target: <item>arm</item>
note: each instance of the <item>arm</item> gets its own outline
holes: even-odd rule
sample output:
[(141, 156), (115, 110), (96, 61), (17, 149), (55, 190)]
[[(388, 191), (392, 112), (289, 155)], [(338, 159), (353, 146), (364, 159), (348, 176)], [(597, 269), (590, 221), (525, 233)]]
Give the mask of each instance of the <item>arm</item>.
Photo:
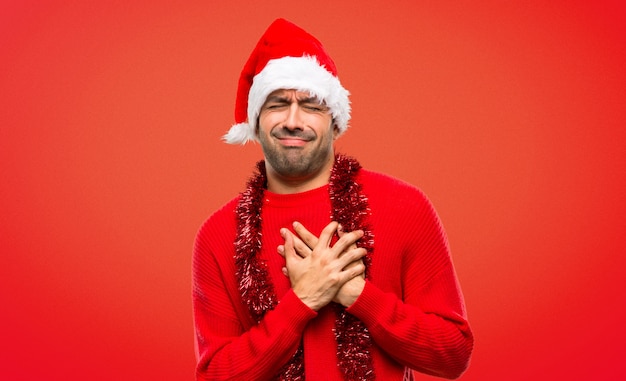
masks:
[(196, 380), (260, 380), (269, 379), (276, 375), (282, 366), (288, 362), (300, 343), (302, 331), (309, 320), (315, 317), (316, 313), (303, 304), (291, 291), (285, 295), (275, 309), (266, 313), (261, 322), (242, 321), (242, 316), (247, 316), (247, 309), (237, 304), (239, 299), (234, 299), (233, 294), (236, 290), (236, 285), (229, 276), (234, 270), (218, 262), (213, 252), (214, 247), (208, 243), (207, 236), (215, 237), (215, 233), (209, 233), (200, 231), (194, 250), (193, 273), (193, 308), (198, 362), (196, 372)]
[[(433, 289), (424, 291), (420, 296), (424, 298), (442, 299), (437, 303), (416, 305), (403, 301), (394, 294), (384, 292), (371, 282), (367, 281), (363, 292), (354, 304), (346, 310), (365, 323), (377, 345), (389, 355), (408, 367), (430, 375), (452, 379), (459, 377), (467, 368), (473, 344), (473, 338), (465, 315), (452, 306), (458, 303), (458, 296), (440, 285), (433, 284)], [(448, 283), (450, 274), (441, 273), (439, 280), (434, 278), (433, 282)]]
[[(393, 293), (385, 293), (374, 284), (359, 277), (352, 278), (341, 287), (333, 300), (347, 307), (347, 311), (365, 323), (377, 345), (389, 355), (401, 363), (424, 373), (446, 378), (457, 378), (467, 367), (473, 344), (473, 337), (466, 318), (463, 300), (450, 257), (446, 238), (438, 218), (429, 202), (425, 198), (422, 210), (411, 210), (405, 215), (421, 217), (402, 226), (411, 238), (407, 244), (403, 260), (403, 273), (398, 275), (402, 280), (403, 298)], [(306, 257), (317, 243), (317, 237), (299, 224), (293, 224), (299, 238), (297, 250), (300, 255)], [(380, 259), (372, 266), (384, 266), (384, 259)], [(377, 251), (375, 259), (386, 254)]]
[[(429, 201), (424, 196), (419, 202), (404, 206), (402, 211), (396, 210), (393, 217), (399, 221), (399, 230), (393, 239), (404, 240), (398, 247), (402, 248), (402, 263), (400, 276), (403, 295), (383, 291), (376, 284), (376, 279), (367, 282), (358, 299), (347, 310), (365, 323), (377, 345), (389, 355), (401, 363), (421, 372), (445, 378), (458, 378), (467, 367), (473, 346), (473, 338), (467, 319), (462, 295), (453, 266), (446, 237), (438, 217)], [(392, 257), (388, 252), (375, 251), (373, 266), (380, 266), (379, 270), (384, 270), (386, 258)]]

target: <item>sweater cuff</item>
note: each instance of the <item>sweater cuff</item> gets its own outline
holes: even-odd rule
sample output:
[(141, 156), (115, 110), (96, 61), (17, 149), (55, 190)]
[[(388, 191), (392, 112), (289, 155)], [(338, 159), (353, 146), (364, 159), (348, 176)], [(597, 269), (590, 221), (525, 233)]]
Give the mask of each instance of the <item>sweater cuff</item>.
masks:
[(308, 322), (317, 316), (317, 312), (311, 309), (299, 299), (295, 293), (290, 289), (279, 302), (275, 309), (276, 310), (282, 310), (277, 316), (288, 316), (288, 320), (290, 321), (289, 327), (293, 328), (295, 333), (301, 334)]
[(356, 317), (367, 325), (377, 323), (377, 318), (384, 310), (386, 305), (383, 301), (387, 299), (388, 295), (386, 294), (372, 283), (366, 280), (363, 291), (352, 305), (345, 310)]

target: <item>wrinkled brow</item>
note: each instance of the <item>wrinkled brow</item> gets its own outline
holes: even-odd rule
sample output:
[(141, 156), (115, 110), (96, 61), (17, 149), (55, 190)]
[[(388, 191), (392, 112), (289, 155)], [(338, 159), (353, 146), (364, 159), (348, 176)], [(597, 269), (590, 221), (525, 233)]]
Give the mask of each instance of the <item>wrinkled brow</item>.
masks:
[[(280, 95), (270, 95), (266, 100), (265, 104), (270, 102), (274, 103), (291, 103), (291, 98), (286, 96)], [(320, 101), (318, 97), (314, 96), (306, 96), (308, 97), (297, 98), (297, 102), (300, 104), (310, 103), (322, 105), (324, 102)]]
[(314, 96), (306, 96), (308, 97), (298, 98), (298, 103), (311, 103), (318, 104), (320, 105), (324, 103), (318, 97)]

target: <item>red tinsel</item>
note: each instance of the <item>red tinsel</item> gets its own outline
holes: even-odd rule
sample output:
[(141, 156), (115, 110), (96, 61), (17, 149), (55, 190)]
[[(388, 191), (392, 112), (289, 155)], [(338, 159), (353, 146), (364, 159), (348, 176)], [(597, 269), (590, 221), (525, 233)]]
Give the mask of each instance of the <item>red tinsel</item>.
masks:
[[(258, 172), (250, 179), (236, 209), (238, 221), (237, 237), (235, 243), (235, 259), (239, 289), (243, 300), (247, 305), (253, 318), (259, 322), (267, 311), (272, 310), (277, 305), (277, 297), (273, 285), (269, 280), (267, 264), (258, 258), (261, 247), (262, 230), (261, 211), (264, 191), (267, 185), (267, 181), (264, 161), (259, 161), (257, 165)], [(345, 231), (364, 230), (364, 235), (357, 245), (366, 249), (368, 254), (363, 259), (368, 277), (374, 243), (373, 235), (367, 221), (370, 212), (367, 197), (362, 194), (360, 185), (356, 182), (355, 178), (361, 166), (355, 159), (337, 154), (329, 181), (329, 195), (331, 202), (332, 214), (331, 218), (341, 224)], [(375, 379), (371, 354), (372, 340), (367, 329), (361, 321), (346, 312), (343, 306), (335, 304), (337, 316), (334, 331), (337, 343), (338, 366), (343, 372), (346, 380), (358, 380), (367, 381)], [(303, 349), (301, 345), (290, 360), (281, 370), (278, 376), (279, 380), (304, 380)]]

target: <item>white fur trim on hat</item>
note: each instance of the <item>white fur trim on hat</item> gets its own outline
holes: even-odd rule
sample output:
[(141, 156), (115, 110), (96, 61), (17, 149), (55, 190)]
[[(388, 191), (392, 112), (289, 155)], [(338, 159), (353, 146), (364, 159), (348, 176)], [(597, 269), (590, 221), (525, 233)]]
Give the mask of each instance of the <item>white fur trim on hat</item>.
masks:
[(232, 126), (227, 133), (222, 138), (226, 143), (231, 144), (244, 144), (249, 141), (254, 141), (258, 140), (255, 133), (255, 129), (247, 123), (239, 123)]
[(315, 57), (309, 56), (301, 57), (284, 57), (268, 61), (267, 65), (255, 76), (248, 96), (247, 123), (240, 123), (233, 125), (229, 131), (223, 138), (228, 144), (244, 144), (249, 141), (258, 141), (256, 131), (258, 118), (262, 106), (271, 92), (281, 89), (293, 89), (307, 92), (321, 101), (330, 109), (334, 122), (340, 134), (344, 133), (347, 129), (351, 111), (349, 99), (349, 93), (341, 84), (339, 80), (322, 66)]

